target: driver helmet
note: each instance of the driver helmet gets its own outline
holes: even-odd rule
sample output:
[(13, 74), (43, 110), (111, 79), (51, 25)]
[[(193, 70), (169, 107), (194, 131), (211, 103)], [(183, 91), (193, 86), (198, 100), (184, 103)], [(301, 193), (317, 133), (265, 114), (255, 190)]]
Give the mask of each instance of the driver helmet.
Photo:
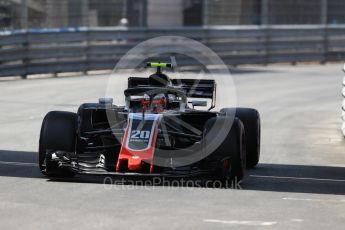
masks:
[(154, 96), (151, 104), (152, 112), (155, 113), (160, 113), (165, 111), (166, 110), (167, 100), (165, 95), (163, 94), (156, 94), (158, 95)]

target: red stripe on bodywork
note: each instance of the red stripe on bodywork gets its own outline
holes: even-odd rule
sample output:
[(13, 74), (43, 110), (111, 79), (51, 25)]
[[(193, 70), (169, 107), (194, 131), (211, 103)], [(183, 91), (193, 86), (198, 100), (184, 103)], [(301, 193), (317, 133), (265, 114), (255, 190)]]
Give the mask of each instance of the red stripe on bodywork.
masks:
[(160, 120), (160, 115), (156, 114), (156, 116), (153, 123), (154, 127), (152, 135), (152, 140), (150, 145), (148, 149), (142, 150), (134, 150), (127, 147), (128, 137), (129, 139), (129, 134), (132, 130), (131, 131), (132, 120), (130, 114), (128, 117), (128, 122), (124, 136), (122, 142), (121, 148), (116, 166), (116, 172), (120, 172), (122, 164), (128, 162), (128, 170), (132, 172), (136, 172), (141, 170), (142, 162), (150, 162), (150, 173), (154, 172), (153, 171), (153, 159), (158, 131), (158, 127)]

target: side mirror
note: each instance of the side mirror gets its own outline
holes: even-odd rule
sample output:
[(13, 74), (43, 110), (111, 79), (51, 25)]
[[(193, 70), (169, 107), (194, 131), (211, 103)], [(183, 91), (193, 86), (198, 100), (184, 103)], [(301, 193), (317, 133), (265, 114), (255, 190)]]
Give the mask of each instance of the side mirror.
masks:
[(192, 101), (191, 103), (194, 109), (195, 106), (206, 107), (207, 105), (207, 101)]

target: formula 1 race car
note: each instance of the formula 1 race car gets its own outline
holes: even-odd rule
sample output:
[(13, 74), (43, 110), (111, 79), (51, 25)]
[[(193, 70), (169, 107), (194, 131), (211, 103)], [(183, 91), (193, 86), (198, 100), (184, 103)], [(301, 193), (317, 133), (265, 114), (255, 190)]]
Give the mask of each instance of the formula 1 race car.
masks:
[[(128, 89), (124, 90), (125, 102), (124, 106), (113, 105), (113, 100), (109, 98), (101, 98), (98, 103), (87, 103), (80, 106), (77, 113), (58, 111), (49, 112), (45, 117), (42, 124), (39, 143), (39, 167), (42, 173), (50, 177), (69, 177), (78, 174), (97, 174), (104, 175), (183, 177), (192, 176), (205, 176), (222, 181), (231, 181), (235, 179), (239, 181), (243, 178), (245, 169), (254, 167), (258, 164), (260, 152), (260, 115), (255, 109), (247, 108), (224, 108), (217, 112), (211, 110), (215, 108), (216, 92), (216, 84), (215, 80), (171, 79), (162, 72), (162, 68), (172, 68), (170, 63), (157, 63), (148, 63), (147, 66), (157, 68), (156, 72), (147, 78), (128, 77)], [(208, 109), (198, 110), (194, 107), (208, 107)]]

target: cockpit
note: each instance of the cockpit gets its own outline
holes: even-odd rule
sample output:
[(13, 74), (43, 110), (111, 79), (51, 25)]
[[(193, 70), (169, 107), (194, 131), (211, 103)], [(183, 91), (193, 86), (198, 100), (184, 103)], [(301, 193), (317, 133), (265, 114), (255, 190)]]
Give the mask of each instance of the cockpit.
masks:
[(177, 89), (171, 88), (149, 87), (139, 87), (137, 88), (130, 88), (125, 91), (126, 101), (126, 105), (127, 109), (131, 112), (161, 113), (177, 111), (184, 111), (186, 107), (187, 103), (187, 99), (183, 91)]

